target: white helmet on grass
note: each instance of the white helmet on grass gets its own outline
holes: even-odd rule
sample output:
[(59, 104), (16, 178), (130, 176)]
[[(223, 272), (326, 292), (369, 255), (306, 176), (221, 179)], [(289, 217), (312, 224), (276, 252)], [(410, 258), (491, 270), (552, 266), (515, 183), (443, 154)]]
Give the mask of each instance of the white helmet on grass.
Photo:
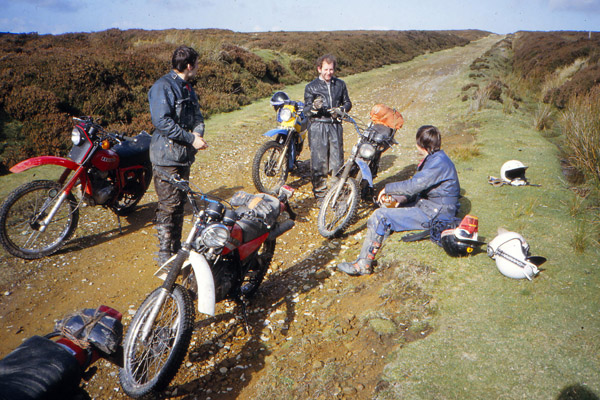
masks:
[(501, 170), (501, 179), (506, 182), (514, 186), (519, 186), (527, 184), (527, 180), (525, 176), (525, 172), (528, 167), (521, 162), (517, 160), (509, 160), (502, 165)]
[(499, 230), (499, 234), (487, 245), (487, 252), (488, 256), (495, 260), (498, 270), (505, 276), (515, 279), (521, 279), (526, 278), (530, 280), (539, 273), (538, 267), (547, 260), (543, 257), (531, 257), (529, 254), (529, 245), (521, 235), (517, 233), (504, 230)]

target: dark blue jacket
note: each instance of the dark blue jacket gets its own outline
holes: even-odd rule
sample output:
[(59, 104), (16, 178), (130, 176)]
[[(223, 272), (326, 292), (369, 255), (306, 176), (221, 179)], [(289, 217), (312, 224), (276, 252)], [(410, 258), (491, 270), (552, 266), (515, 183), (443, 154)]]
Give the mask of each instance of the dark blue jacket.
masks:
[(440, 150), (427, 156), (418, 167), (417, 171), (413, 177), (407, 180), (392, 183), (388, 183), (385, 187), (386, 194), (397, 195), (404, 195), (411, 201), (416, 202), (415, 206), (419, 208), (431, 218), (444, 215), (454, 217), (457, 213), (460, 207), (459, 201), (460, 193), (460, 187), (456, 168), (444, 151)]
[(148, 93), (152, 122), (155, 128), (150, 147), (150, 159), (154, 165), (165, 166), (190, 166), (194, 161), (197, 150), (192, 147), (195, 137), (191, 132), (197, 132), (204, 136), (204, 119), (199, 107), (198, 99), (192, 87), (174, 71), (170, 71), (155, 82)]

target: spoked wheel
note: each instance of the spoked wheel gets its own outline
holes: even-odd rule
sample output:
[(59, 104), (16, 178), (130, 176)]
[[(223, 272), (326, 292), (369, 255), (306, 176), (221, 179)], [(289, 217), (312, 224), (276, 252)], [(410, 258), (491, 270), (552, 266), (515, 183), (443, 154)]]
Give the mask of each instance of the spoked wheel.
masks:
[(168, 294), (149, 330), (148, 337), (144, 340), (142, 336), (142, 331), (147, 322), (154, 307), (164, 289), (160, 288), (153, 291), (145, 300), (135, 314), (123, 343), (123, 367), (120, 371), (120, 382), (125, 393), (131, 397), (137, 398), (161, 391), (171, 382), (183, 361), (191, 340), (195, 315), (193, 304), (188, 291), (180, 285), (175, 285), (174, 290)]
[(249, 298), (255, 295), (267, 272), (273, 257), (275, 249), (275, 240), (268, 241), (264, 242), (260, 249), (257, 257), (252, 266), (245, 275), (241, 287), (241, 293), (244, 297)]
[[(320, 208), (317, 221), (319, 233), (326, 238), (334, 237), (344, 231), (350, 224), (356, 212), (359, 198), (359, 190), (355, 180), (349, 177), (345, 182), (339, 181), (338, 184), (329, 189)], [(336, 199), (336, 193), (341, 184), (341, 189)]]
[(5, 249), (14, 256), (26, 259), (35, 259), (50, 255), (59, 250), (72, 235), (78, 224), (79, 212), (75, 198), (72, 194), (67, 195), (46, 227), (43, 230), (43, 222), (60, 199), (61, 185), (57, 182), (45, 180), (40, 180), (27, 183), (19, 187), (9, 195), (0, 208), (0, 242)]
[(144, 195), (149, 186), (153, 175), (150, 167), (146, 169), (139, 169), (133, 172), (131, 177), (126, 177), (125, 187), (123, 193), (121, 193), (117, 201), (112, 207), (115, 213), (121, 216), (129, 215), (133, 211)]
[(252, 176), (254, 185), (259, 192), (271, 194), (276, 194), (281, 186), (285, 184), (289, 170), (287, 154), (285, 155), (282, 163), (281, 168), (277, 168), (279, 159), (284, 151), (284, 146), (274, 141), (270, 141), (263, 144), (258, 150), (254, 158), (252, 168)]

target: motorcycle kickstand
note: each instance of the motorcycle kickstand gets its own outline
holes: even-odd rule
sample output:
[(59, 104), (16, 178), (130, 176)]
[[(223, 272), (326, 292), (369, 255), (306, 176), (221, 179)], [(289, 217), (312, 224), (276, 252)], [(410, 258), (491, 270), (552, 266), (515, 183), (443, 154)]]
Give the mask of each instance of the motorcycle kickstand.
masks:
[(120, 234), (124, 233), (122, 231), (122, 226), (120, 218), (120, 215), (115, 213), (116, 217), (117, 215), (117, 219), (119, 230), (119, 234)]
[(240, 306), (241, 310), (241, 314), (243, 319), (244, 325), (244, 333), (247, 334), (250, 332), (247, 313), (247, 299), (243, 296), (237, 296), (235, 300), (238, 305)]

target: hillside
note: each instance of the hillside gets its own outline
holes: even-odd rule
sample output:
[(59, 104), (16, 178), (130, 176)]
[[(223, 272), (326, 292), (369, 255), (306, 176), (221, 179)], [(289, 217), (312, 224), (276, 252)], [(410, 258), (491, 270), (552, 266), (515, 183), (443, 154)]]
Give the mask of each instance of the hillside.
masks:
[(112, 29), (95, 33), (76, 33), (60, 35), (14, 34), (0, 34), (0, 175), (21, 159), (41, 154), (64, 155), (68, 151), (72, 116), (91, 115), (101, 119), (107, 128), (131, 134), (144, 130), (152, 131), (147, 101), (147, 91), (156, 79), (168, 71), (173, 50), (180, 44), (190, 45), (201, 53), (200, 66), (195, 86), (206, 116), (232, 111), (257, 99), (268, 96), (281, 87), (312, 79), (316, 76), (315, 59), (326, 53), (333, 53), (339, 59), (339, 76), (366, 71), (386, 65), (408, 61), (418, 55), (466, 44), (487, 34), (480, 31), (383, 31), (296, 32), (240, 33), (224, 30), (176, 30), (154, 31)]

